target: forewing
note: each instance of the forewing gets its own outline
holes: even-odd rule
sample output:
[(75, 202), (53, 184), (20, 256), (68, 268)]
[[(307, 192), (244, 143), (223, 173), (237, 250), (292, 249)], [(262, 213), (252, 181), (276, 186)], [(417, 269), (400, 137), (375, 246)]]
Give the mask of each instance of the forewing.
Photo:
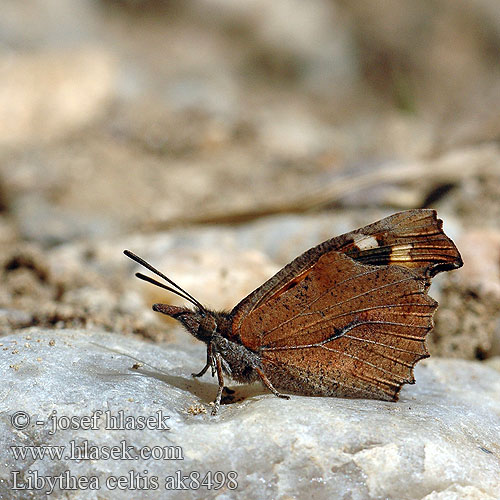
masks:
[(425, 345), (425, 336), (432, 327), (432, 316), (437, 303), (426, 294), (426, 280), (411, 270), (396, 266), (375, 267), (361, 264), (340, 253), (332, 251), (321, 256), (302, 279), (284, 292), (274, 296), (250, 313), (241, 321), (238, 333), (243, 344), (260, 353), (265, 373), (275, 386), (304, 394), (367, 397), (395, 400), (403, 383), (413, 383), (413, 365), (428, 354)]
[(233, 310), (233, 335), (238, 335), (242, 321), (250, 314), (269, 301), (294, 287), (303, 280), (322, 256), (333, 251), (344, 253), (357, 262), (377, 266), (402, 266), (412, 269), (415, 274), (427, 280), (439, 272), (454, 269), (462, 266), (461, 257), (455, 245), (442, 231), (442, 221), (438, 219), (435, 211), (427, 209), (416, 209), (398, 213), (354, 231), (330, 239), (303, 253), (239, 303)]

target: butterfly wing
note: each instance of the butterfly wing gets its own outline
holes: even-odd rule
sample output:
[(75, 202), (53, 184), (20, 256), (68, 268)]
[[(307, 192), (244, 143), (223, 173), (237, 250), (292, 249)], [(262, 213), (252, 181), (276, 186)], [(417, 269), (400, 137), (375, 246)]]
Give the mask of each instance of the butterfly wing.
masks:
[(326, 241), (302, 254), (239, 303), (232, 311), (232, 337), (261, 354), (264, 371), (275, 387), (308, 394), (368, 397), (395, 400), (403, 383), (413, 383), (413, 365), (428, 354), (425, 345), (425, 336), (432, 327), (432, 315), (438, 304), (426, 294), (432, 276), (439, 272), (461, 267), (462, 260), (454, 244), (444, 233), (434, 210), (410, 210), (396, 214), (364, 227)]
[(264, 372), (276, 388), (308, 395), (360, 397), (395, 400), (403, 383), (414, 383), (413, 366), (419, 360), (428, 356), (425, 344), (425, 336), (432, 327), (432, 315), (438, 304), (426, 294), (426, 281), (410, 270), (396, 266), (378, 267), (361, 264), (343, 254), (333, 251), (320, 257), (304, 279), (281, 294), (273, 297), (252, 312), (241, 322), (239, 333), (243, 345), (260, 353)]

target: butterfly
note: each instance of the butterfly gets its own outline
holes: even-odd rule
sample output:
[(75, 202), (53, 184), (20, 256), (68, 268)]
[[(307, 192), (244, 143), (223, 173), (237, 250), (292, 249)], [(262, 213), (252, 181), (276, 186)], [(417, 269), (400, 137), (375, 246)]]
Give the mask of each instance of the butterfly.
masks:
[(195, 337), (207, 345), (206, 365), (194, 377), (202, 377), (210, 368), (212, 376), (218, 377), (218, 389), (212, 411), (214, 415), (218, 413), (226, 375), (238, 382), (249, 383), (259, 380), (276, 396), (290, 399), (284, 392), (313, 396), (329, 396), (397, 401), (402, 385), (415, 383), (413, 368), (418, 361), (429, 356), (425, 343), (426, 334), (433, 328), (433, 315), (438, 303), (427, 294), (431, 278), (439, 272), (457, 269), (464, 264), (453, 241), (444, 234), (441, 221), (433, 209), (415, 209), (397, 213), (361, 228), (326, 241), (303, 253), (245, 298), (230, 311), (212, 311), (143, 259), (125, 249), (124, 254), (165, 280), (167, 285), (138, 272), (137, 277), (176, 294), (191, 303), (194, 309), (165, 304), (153, 304), (153, 310), (176, 319)]

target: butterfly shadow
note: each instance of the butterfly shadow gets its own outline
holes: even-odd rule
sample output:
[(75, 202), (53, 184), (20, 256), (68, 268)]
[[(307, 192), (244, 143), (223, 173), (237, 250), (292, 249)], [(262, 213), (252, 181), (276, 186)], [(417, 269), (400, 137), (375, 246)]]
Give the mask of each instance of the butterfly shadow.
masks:
[[(173, 375), (126, 352), (96, 343), (92, 342), (91, 343), (103, 349), (120, 355), (133, 361), (129, 366), (125, 372), (110, 371), (106, 373), (100, 373), (100, 376), (107, 377), (117, 377), (140, 376), (157, 380), (168, 386), (189, 392), (203, 403), (208, 404), (212, 403), (217, 392), (217, 383), (216, 378), (211, 379), (210, 375), (206, 374), (203, 378), (194, 378), (188, 372), (184, 375)], [(229, 387), (224, 387), (221, 403), (223, 405), (236, 403), (253, 397), (270, 393), (259, 383), (252, 384), (232, 385)]]
[[(207, 404), (212, 403), (217, 392), (217, 387), (216, 379), (213, 381), (207, 381), (187, 375), (183, 376), (172, 375), (149, 365), (138, 368), (129, 367), (128, 371), (138, 375), (159, 380), (163, 383), (180, 390), (189, 392), (198, 399)], [(234, 385), (224, 387), (221, 401), (221, 405), (232, 404), (257, 396), (265, 394), (271, 394), (259, 383)], [(206, 375), (208, 379), (211, 375)]]

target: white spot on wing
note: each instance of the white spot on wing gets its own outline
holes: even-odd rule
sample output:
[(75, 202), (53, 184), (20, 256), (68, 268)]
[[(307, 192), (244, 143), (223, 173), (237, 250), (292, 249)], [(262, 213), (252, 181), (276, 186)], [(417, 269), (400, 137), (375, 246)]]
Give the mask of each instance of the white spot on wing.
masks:
[(358, 234), (354, 236), (354, 244), (361, 250), (369, 250), (367, 249), (377, 248), (379, 245), (375, 237), (367, 235), (359, 234)]

